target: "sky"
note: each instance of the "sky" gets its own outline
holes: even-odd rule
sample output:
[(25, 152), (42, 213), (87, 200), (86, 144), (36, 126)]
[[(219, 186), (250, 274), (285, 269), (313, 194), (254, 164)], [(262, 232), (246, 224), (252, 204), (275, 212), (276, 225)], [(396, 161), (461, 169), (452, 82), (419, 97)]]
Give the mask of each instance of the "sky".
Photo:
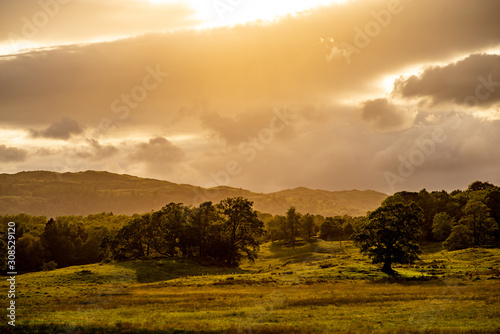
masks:
[(100, 170), (208, 187), (224, 185), (260, 192), (270, 192), (298, 187), (329, 190), (372, 189), (389, 194), (399, 191), (464, 189), (476, 179), (500, 185), (500, 25), (498, 0), (344, 0), (340, 1), (240, 0), (99, 0), (0, 1), (0, 174), (41, 169), (60, 172)]

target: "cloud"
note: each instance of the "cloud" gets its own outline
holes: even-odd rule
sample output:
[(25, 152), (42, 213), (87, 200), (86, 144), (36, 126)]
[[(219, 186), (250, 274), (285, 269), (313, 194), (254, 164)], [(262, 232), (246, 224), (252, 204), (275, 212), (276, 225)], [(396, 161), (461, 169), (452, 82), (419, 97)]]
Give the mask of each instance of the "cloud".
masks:
[(55, 1), (45, 0), (41, 1), (20, 0), (14, 1), (0, 1), (0, 10), (2, 17), (0, 24), (0, 31), (7, 32), (0, 35), (0, 42), (8, 42), (21, 43), (32, 40), (36, 43), (72, 43), (105, 38), (133, 35), (154, 31), (164, 31), (168, 29), (193, 26), (198, 22), (194, 17), (194, 12), (187, 5), (180, 3), (162, 3), (154, 4), (148, 1), (136, 0), (110, 0), (106, 1), (90, 0)]
[(54, 139), (58, 139), (67, 140), (73, 136), (73, 135), (77, 135), (82, 133), (84, 129), (82, 125), (71, 119), (67, 118), (64, 118), (59, 121), (54, 123), (44, 130), (30, 130), (32, 137), (36, 138), (40, 137)]
[(361, 115), (362, 119), (369, 123), (372, 127), (374, 129), (381, 132), (394, 131), (406, 129), (412, 126), (415, 120), (417, 114), (416, 111), (412, 111), (393, 104), (388, 100), (384, 98), (378, 98), (380, 99), (369, 100), (364, 102), (361, 111)]
[(37, 155), (41, 157), (47, 157), (55, 155), (60, 152), (58, 150), (50, 149), (51, 148), (41, 147), (43, 148), (39, 148), (36, 152), (36, 156)]
[(237, 145), (253, 138), (267, 134), (272, 137), (272, 141), (276, 138), (289, 139), (295, 135), (299, 126), (306, 120), (311, 122), (319, 118), (324, 120), (326, 116), (321, 116), (311, 106), (307, 106), (308, 110), (312, 112), (306, 117), (304, 107), (283, 107), (279, 108), (275, 107), (265, 107), (253, 108), (240, 113), (236, 116), (224, 116), (217, 112), (206, 111), (201, 114), (200, 119), (204, 127), (211, 130), (220, 137), (225, 140), (228, 145)]
[(394, 93), (405, 98), (426, 98), (431, 99), (433, 104), (437, 104), (449, 102), (461, 105), (488, 107), (500, 101), (500, 55), (492, 54), (473, 54), (464, 59), (457, 62), (443, 66), (436, 66), (427, 68), (418, 76), (412, 76), (408, 78), (401, 78), (396, 81), (394, 87)]
[[(0, 121), (14, 124), (47, 123), (78, 111), (79, 121), (90, 127), (97, 127), (103, 118), (114, 120), (122, 115), (112, 112), (111, 103), (141, 85), (148, 65), (172, 74), (132, 110), (128, 119), (142, 125), (158, 126), (175, 118), (175, 112), (193, 100), (209, 100), (214, 110), (224, 117), (234, 117), (243, 112), (248, 113), (261, 106), (280, 106), (293, 103), (313, 103), (369, 93), (373, 90), (372, 82), (386, 73), (392, 73), (421, 62), (440, 61), (451, 57), (500, 44), (500, 22), (493, 13), (500, 12), (500, 1), (485, 0), (480, 3), (463, 0), (443, 0), (435, 11), (435, 2), (424, 0), (416, 2), (401, 1), (405, 10), (393, 19), (368, 46), (353, 56), (349, 65), (343, 57), (329, 61), (319, 38), (331, 36), (338, 42), (354, 43), (356, 26), (362, 29), (374, 19), (369, 12), (382, 10), (387, 7), (387, 1), (378, 0), (373, 2), (355, 1), (339, 6), (326, 7), (305, 15), (290, 16), (266, 25), (249, 25), (198, 31), (179, 31), (167, 34), (155, 34), (106, 43), (64, 46), (0, 60)], [(119, 125), (133, 124), (124, 122)]]
[(94, 155), (94, 159), (97, 160), (101, 160), (106, 158), (110, 158), (118, 153), (118, 149), (115, 146), (111, 145), (101, 145), (97, 140), (93, 139), (89, 139), (89, 142), (94, 149), (95, 150)]
[[(70, 131), (61, 131), (57, 137), (70, 137), (71, 141), (54, 143), (49, 155), (31, 155), (20, 168), (39, 169), (57, 162), (63, 170), (103, 169), (202, 185), (213, 181), (209, 174), (227, 170), (228, 161), (237, 160), (244, 171), (231, 179), (230, 185), (265, 191), (302, 186), (327, 189), (373, 188), (388, 192), (383, 170), (398, 170), (398, 156), (412, 150), (414, 139), (430, 128), (445, 125), (444, 110), (460, 116), (460, 104), (470, 95), (474, 96), (479, 74), (498, 82), (496, 56), (477, 54), (485, 50), (496, 50), (500, 45), (500, 0), (441, 0), (400, 1), (403, 11), (392, 18), (368, 44), (352, 55), (349, 64), (342, 53), (330, 58), (329, 48), (345, 43), (354, 45), (357, 31), (372, 27), (378, 22), (373, 15), (387, 9), (388, 0), (351, 1), (266, 23), (194, 31), (184, 30), (146, 35), (103, 43), (67, 45), (0, 59), (0, 124), (21, 134), (31, 127), (38, 136), (45, 136), (54, 120), (76, 118), (87, 134), (99, 128), (101, 121), (109, 119), (114, 126), (93, 141)], [(482, 178), (499, 183), (497, 156), (492, 155), (498, 142), (498, 124), (493, 122), (478, 123), (468, 119), (459, 130), (447, 133), (449, 138), (399, 189), (418, 190), (423, 187), (452, 189)], [(74, 34), (76, 42), (84, 35), (114, 34), (119, 31), (147, 31), (133, 27), (121, 30), (123, 8), (115, 12), (118, 1), (75, 0), (39, 34), (41, 39), (61, 40)], [(268, 144), (259, 143), (246, 146), (243, 155), (238, 147), (270, 126), (274, 107), (294, 110), (296, 118)], [(387, 97), (380, 78), (398, 76), (406, 69), (435, 63), (450, 64), (426, 69), (421, 77), (401, 78), (393, 96)], [(15, 30), (25, 12), (4, 11), (5, 6), (17, 6), (18, 1), (3, 1), (0, 10), (8, 20), (0, 22), (1, 31)], [(143, 94), (148, 67), (170, 73), (157, 87)], [(414, 98), (435, 103), (430, 114), (409, 110), (404, 107)], [(497, 91), (480, 90), (480, 94), (491, 93), (491, 98), (478, 104), (485, 108), (498, 102)], [(28, 138), (29, 151), (36, 152), (45, 141)], [(128, 107), (128, 114), (113, 107), (113, 102), (128, 97), (133, 103), (120, 103), (118, 108)], [(99, 23), (84, 31), (82, 19)], [(109, 28), (103, 27), (103, 20), (113, 12)], [(472, 54), (470, 58), (451, 64), (451, 60)], [(326, 49), (320, 38), (335, 41)], [(8, 146), (17, 146), (13, 140), (1, 142)], [(487, 145), (487, 154), (478, 154)], [(143, 0), (143, 8), (152, 9)], [(149, 87), (155, 82), (146, 79)], [(180, 18), (186, 23), (187, 15)]]
[(0, 145), (0, 162), (22, 162), (26, 160), (27, 158), (27, 151), (25, 150), (12, 147), (8, 147), (5, 145)]
[(374, 149), (375, 154), (371, 156), (370, 170), (378, 172), (379, 178), (384, 178), (389, 175), (386, 192), (405, 190), (418, 190), (422, 188), (422, 184), (429, 184), (430, 189), (444, 189), (451, 190), (463, 188), (475, 180), (492, 180), (496, 184), (500, 182), (496, 167), (500, 162), (500, 153), (496, 148), (497, 144), (500, 139), (500, 121), (482, 121), (470, 115), (463, 116), (451, 115), (440, 123), (427, 126), (415, 127), (407, 131), (392, 134), (388, 141), (382, 145), (378, 144)]
[(86, 158), (92, 161), (98, 161), (110, 158), (116, 155), (119, 151), (115, 146), (111, 145), (104, 145), (100, 144), (98, 140), (92, 139), (88, 139), (87, 141), (89, 145), (88, 149), (83, 149), (85, 150), (75, 153), (80, 158)]
[(147, 143), (141, 143), (136, 145), (134, 152), (129, 155), (129, 160), (135, 162), (167, 166), (174, 164), (182, 160), (184, 156), (184, 152), (179, 148), (174, 145), (168, 140), (162, 137), (155, 137), (150, 139)]

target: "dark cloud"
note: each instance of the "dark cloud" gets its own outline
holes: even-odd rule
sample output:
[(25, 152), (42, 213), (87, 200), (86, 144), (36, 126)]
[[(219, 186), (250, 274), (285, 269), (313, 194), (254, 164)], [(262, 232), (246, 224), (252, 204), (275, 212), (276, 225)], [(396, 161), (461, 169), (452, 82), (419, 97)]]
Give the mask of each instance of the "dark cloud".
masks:
[(0, 162), (6, 162), (4, 163), (13, 162), (22, 162), (26, 160), (27, 158), (27, 151), (22, 149), (20, 149), (13, 147), (8, 147), (5, 145), (0, 145)]
[(427, 98), (431, 100), (433, 104), (437, 104), (445, 102), (450, 102), (462, 105), (474, 106), (477, 105), (487, 107), (500, 101), (500, 55), (478, 54), (474, 54), (458, 62), (442, 66), (436, 66), (425, 69), (421, 75), (407, 78), (401, 78), (396, 81), (394, 87), (394, 93), (407, 98)]
[(384, 98), (370, 100), (364, 102), (361, 111), (361, 115), (362, 119), (368, 122), (375, 130), (383, 132), (406, 129), (412, 126), (416, 117), (416, 112), (393, 104), (388, 100)]
[(40, 137), (54, 139), (59, 139), (66, 140), (70, 138), (74, 135), (81, 134), (84, 130), (83, 126), (77, 122), (68, 118), (64, 118), (59, 121), (54, 123), (44, 130), (30, 130), (32, 137), (36, 138)]

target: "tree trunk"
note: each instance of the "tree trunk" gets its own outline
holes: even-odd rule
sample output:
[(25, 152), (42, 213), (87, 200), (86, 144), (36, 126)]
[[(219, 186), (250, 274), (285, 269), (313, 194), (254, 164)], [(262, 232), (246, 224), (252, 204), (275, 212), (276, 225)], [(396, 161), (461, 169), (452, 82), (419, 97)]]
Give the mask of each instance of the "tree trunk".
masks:
[(395, 272), (394, 271), (391, 266), (392, 263), (388, 261), (386, 263), (385, 261), (382, 269), (382, 271), (385, 273), (389, 275), (394, 275)]

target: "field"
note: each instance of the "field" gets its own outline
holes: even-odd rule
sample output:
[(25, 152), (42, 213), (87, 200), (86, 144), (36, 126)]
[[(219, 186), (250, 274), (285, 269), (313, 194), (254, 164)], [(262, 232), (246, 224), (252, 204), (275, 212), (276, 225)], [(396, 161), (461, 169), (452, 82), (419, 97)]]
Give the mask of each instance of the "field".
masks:
[[(70, 267), (53, 271), (17, 275), (16, 331), (58, 333), (92, 332), (96, 333), (211, 332), (246, 333), (334, 333), (338, 332), (365, 333), (499, 333), (500, 326), (500, 250), (478, 248), (451, 252), (443, 251), (439, 244), (426, 245), (421, 260), (413, 265), (393, 266), (400, 275), (392, 279), (380, 272), (380, 267), (362, 256), (350, 242), (317, 241), (298, 245), (295, 250), (277, 243), (262, 244), (259, 259), (254, 263), (244, 263), (240, 269), (207, 267), (190, 260), (157, 259)], [(3, 332), (13, 332), (4, 319)], [(4, 292), (8, 289), (4, 278), (1, 285)]]

